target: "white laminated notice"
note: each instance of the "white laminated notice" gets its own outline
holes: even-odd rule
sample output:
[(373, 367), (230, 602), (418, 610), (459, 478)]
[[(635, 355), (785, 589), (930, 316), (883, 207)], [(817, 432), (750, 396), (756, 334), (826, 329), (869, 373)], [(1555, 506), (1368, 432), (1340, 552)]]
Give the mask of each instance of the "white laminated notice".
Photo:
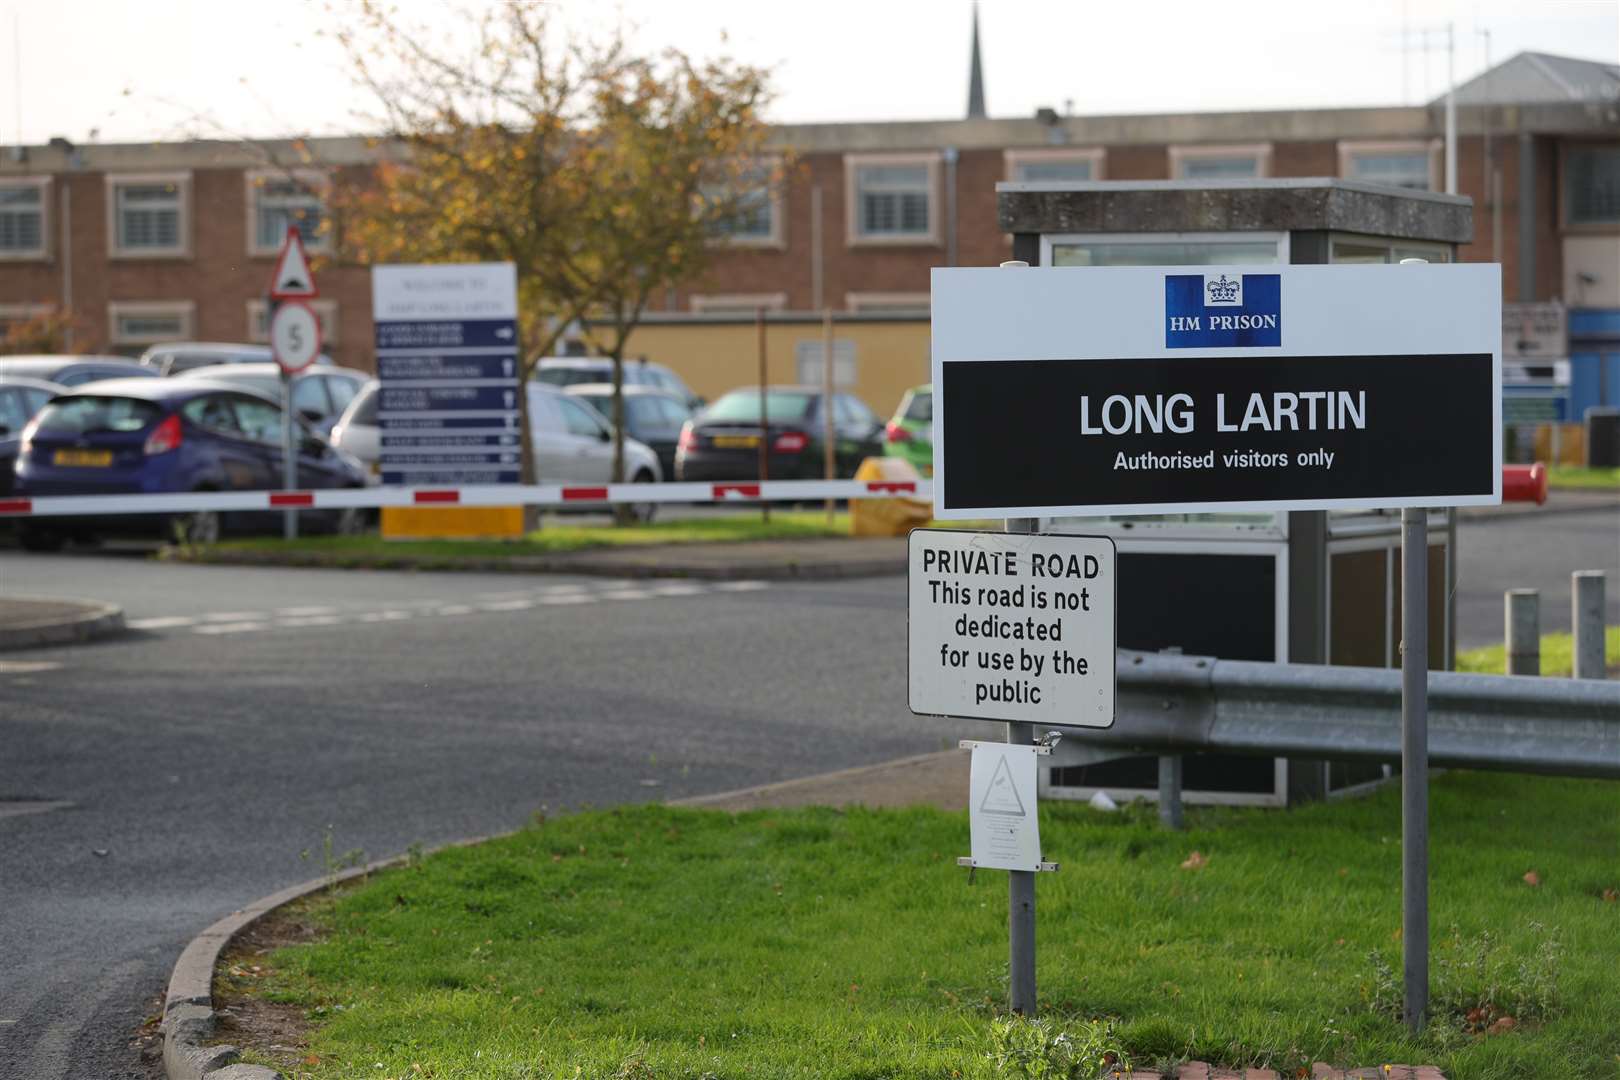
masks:
[(993, 743), (973, 743), (970, 774), (970, 815), (971, 855), (974, 867), (1011, 870), (1036, 871), (1042, 863), (1036, 804), (1036, 747)]

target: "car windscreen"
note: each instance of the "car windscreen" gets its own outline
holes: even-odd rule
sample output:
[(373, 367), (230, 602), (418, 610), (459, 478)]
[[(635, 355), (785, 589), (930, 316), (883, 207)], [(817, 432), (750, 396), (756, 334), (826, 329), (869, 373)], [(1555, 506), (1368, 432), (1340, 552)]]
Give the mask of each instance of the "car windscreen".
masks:
[(375, 385), (367, 387), (361, 391), (355, 402), (351, 404), (349, 411), (344, 422), (375, 427), (377, 423), (378, 403), (378, 389)]
[(566, 386), (607, 381), (611, 381), (611, 374), (604, 375), (602, 371), (597, 369), (566, 366), (548, 367), (542, 366), (537, 371), (534, 377), (537, 381), (555, 386)]
[(920, 422), (930, 422), (932, 418), (932, 393), (919, 391), (914, 394), (905, 412), (905, 419)]
[[(630, 424), (638, 426), (662, 426), (665, 420), (656, 400), (648, 397), (627, 395), (624, 399), (624, 406), (627, 420)], [(581, 394), (576, 396), (586, 402), (605, 418), (611, 420), (612, 412), (612, 396), (608, 394)]]
[[(706, 409), (701, 417), (702, 421), (740, 421), (757, 423), (760, 418), (760, 393), (756, 390), (741, 390), (727, 393)], [(815, 401), (815, 394), (786, 391), (766, 391), (765, 404), (769, 420), (799, 420), (809, 416)]]
[(111, 396), (79, 395), (56, 399), (39, 413), (37, 433), (42, 435), (75, 436), (99, 433), (131, 433), (141, 431), (155, 423), (163, 414), (163, 409), (152, 402), (140, 399)]

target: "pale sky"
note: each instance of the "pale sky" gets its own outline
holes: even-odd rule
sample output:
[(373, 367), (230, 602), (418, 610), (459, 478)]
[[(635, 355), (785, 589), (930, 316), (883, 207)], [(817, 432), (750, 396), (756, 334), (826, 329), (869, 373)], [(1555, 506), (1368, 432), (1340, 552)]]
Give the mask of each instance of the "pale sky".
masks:
[[(1458, 83), (1485, 68), (1485, 30), (1494, 62), (1525, 49), (1620, 63), (1620, 1), (1605, 0), (982, 0), (980, 15), (987, 102), (993, 117), (1028, 117), (1042, 104), (1081, 115), (1421, 103), (1442, 93), (1446, 82), (1445, 24), (1455, 26)], [(330, 30), (343, 15), (344, 0), (0, 0), (0, 145), (66, 136), (74, 142), (347, 133), (365, 130), (371, 102), (352, 82)], [(777, 96), (768, 116), (778, 122), (956, 118), (965, 112), (971, 0), (586, 0), (545, 0), (565, 25), (585, 30), (622, 17), (647, 51), (672, 45), (700, 57), (722, 53), (774, 69)], [(444, 0), (394, 0), (410, 17), (456, 32)], [(1431, 51), (1402, 51), (1403, 27), (1413, 47), (1427, 28)]]

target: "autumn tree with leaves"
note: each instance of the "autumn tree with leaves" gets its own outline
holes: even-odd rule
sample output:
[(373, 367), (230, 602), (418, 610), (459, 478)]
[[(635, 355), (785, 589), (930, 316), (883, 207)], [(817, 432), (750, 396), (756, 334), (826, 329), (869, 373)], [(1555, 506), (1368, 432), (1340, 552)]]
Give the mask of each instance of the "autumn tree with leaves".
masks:
[[(517, 267), (524, 384), (569, 328), (584, 323), (587, 339), (614, 362), (614, 481), (624, 480), (622, 370), (624, 348), (652, 298), (663, 290), (700, 276), (711, 263), (717, 230), (747, 208), (762, 179), (758, 169), (768, 132), (760, 114), (768, 93), (766, 72), (725, 59), (698, 61), (671, 49), (649, 56), (632, 55), (622, 31), (600, 41), (566, 40), (539, 3), (505, 3), (466, 17), (470, 41), (445, 44), (443, 33), (406, 25), (382, 2), (344, 6), (337, 36), (382, 110), (384, 155), (369, 184), (336, 193), (345, 256), (374, 263), (508, 261)], [(523, 477), (535, 481), (533, 452), (525, 412)]]

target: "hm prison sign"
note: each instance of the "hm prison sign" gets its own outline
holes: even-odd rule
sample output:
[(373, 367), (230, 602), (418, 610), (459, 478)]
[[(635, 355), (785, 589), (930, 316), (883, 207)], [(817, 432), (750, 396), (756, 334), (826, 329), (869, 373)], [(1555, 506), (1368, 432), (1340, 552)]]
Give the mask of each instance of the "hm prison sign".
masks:
[(1154, 268), (936, 269), (933, 273), (933, 380), (935, 385), (936, 515), (943, 519), (1198, 512), (1226, 509), (1306, 509), (1484, 505), (1500, 502), (1500, 273), (1495, 265), (1405, 265), (1200, 268), (1200, 273)]

